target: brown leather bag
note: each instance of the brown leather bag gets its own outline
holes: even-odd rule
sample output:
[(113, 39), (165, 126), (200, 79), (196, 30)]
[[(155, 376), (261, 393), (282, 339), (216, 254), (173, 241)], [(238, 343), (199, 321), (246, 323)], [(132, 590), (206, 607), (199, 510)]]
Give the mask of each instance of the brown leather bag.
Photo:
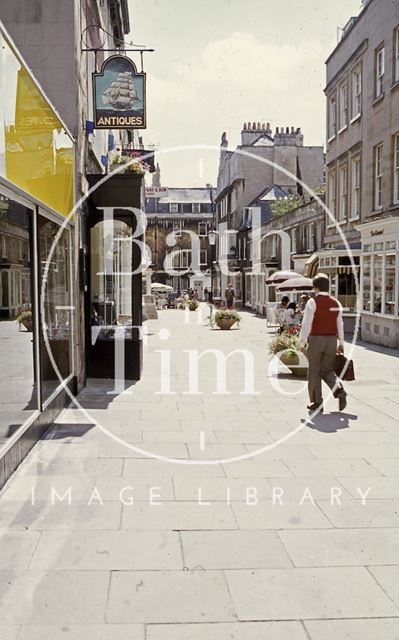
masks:
[(348, 381), (354, 381), (355, 379), (353, 360), (349, 360), (342, 354), (336, 354), (334, 368), (335, 373), (341, 380)]

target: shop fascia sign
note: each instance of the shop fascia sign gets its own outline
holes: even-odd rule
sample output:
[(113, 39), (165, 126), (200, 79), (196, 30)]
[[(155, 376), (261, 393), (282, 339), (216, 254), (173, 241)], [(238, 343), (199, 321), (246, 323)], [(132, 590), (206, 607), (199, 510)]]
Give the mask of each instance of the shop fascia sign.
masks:
[(94, 129), (146, 129), (146, 73), (138, 72), (134, 63), (130, 58), (120, 55), (113, 55), (105, 60), (99, 73), (92, 73), (93, 83)]
[(146, 197), (164, 197), (168, 196), (168, 188), (159, 186), (159, 187), (154, 186), (150, 186), (145, 188), (145, 193)]

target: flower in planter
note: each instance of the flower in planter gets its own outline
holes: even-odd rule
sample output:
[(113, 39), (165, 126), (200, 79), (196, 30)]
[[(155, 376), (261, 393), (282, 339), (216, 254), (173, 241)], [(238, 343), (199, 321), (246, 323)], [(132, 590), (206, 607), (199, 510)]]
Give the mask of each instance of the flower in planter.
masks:
[(282, 351), (289, 350), (287, 349), (294, 350), (296, 353), (299, 349), (299, 337), (297, 333), (288, 331), (284, 331), (275, 337), (269, 346), (269, 352), (272, 354), (277, 354)]
[(111, 171), (125, 164), (132, 163), (126, 167), (125, 171), (119, 173), (126, 173), (130, 172), (138, 174), (143, 175), (150, 170), (150, 165), (142, 160), (139, 152), (134, 152), (130, 155), (123, 155), (120, 147), (116, 147), (115, 149), (108, 153), (108, 157)]
[(16, 321), (18, 322), (19, 326), (19, 328), (22, 324), (27, 330), (31, 332), (33, 329), (33, 321), (32, 312), (30, 309), (26, 309), (23, 311), (17, 316)]
[(198, 301), (194, 299), (188, 301), (187, 305), (190, 311), (195, 311), (198, 307)]
[(233, 321), (239, 323), (242, 317), (234, 310), (224, 309), (220, 309), (222, 310), (218, 310), (215, 314), (215, 320), (217, 324), (219, 321), (228, 320), (235, 320)]

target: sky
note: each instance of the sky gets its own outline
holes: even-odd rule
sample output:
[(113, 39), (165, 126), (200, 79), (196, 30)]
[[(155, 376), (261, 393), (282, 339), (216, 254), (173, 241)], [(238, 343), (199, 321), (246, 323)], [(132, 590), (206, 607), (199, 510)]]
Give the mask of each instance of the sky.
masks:
[[(360, 12), (360, 0), (129, 0), (131, 31), (126, 40), (155, 49), (154, 53), (144, 53), (144, 65), (147, 76), (147, 129), (142, 132), (145, 146), (156, 145), (163, 186), (202, 186), (207, 183), (216, 184), (221, 134), (225, 131), (231, 150), (240, 143), (240, 133), (244, 122), (270, 122), (273, 132), (277, 126), (302, 127), (305, 145), (325, 145), (325, 61), (337, 43), (337, 31)], [(189, 149), (195, 145), (207, 146), (211, 149)], [(186, 147), (182, 150), (170, 151), (175, 147)]]

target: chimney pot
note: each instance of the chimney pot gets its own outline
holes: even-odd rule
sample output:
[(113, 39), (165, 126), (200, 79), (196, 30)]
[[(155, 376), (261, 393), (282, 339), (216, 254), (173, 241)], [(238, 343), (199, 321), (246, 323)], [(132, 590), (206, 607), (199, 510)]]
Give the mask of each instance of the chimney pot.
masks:
[(279, 128), (277, 125), (276, 130), (276, 134), (279, 134)]
[(286, 134), (289, 134), (289, 127), (286, 127)]
[(255, 130), (256, 130), (256, 124), (254, 121), (252, 124), (252, 129)]
[(243, 130), (246, 130), (247, 126), (245, 122), (243, 125)]
[(292, 125), (291, 129), (291, 133), (294, 133), (294, 128)]
[(265, 130), (265, 123), (262, 123), (262, 130)]
[(257, 129), (260, 130), (261, 129), (261, 125), (259, 121), (257, 124)]

